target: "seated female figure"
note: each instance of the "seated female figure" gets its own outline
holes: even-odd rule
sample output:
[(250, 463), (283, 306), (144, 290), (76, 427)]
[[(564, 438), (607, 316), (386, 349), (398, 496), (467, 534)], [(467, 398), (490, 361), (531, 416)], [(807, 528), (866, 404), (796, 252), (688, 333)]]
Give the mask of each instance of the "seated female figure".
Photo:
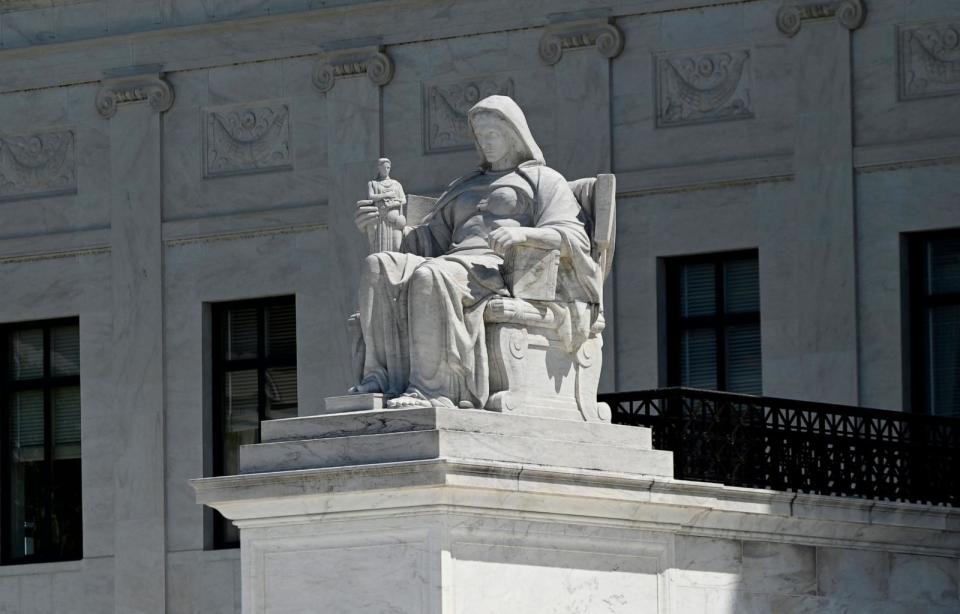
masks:
[[(508, 97), (494, 95), (478, 102), (467, 114), (481, 160), (481, 169), (454, 181), (439, 199), (434, 210), (421, 225), (406, 228), (400, 252), (377, 252), (366, 259), (359, 287), (360, 323), (365, 350), (362, 381), (350, 390), (357, 393), (381, 392), (396, 397), (388, 401), (388, 407), (428, 405), (484, 408), (489, 395), (487, 351), (483, 316), (484, 308), (492, 298), (510, 295), (503, 276), (504, 257), (518, 245), (560, 250), (561, 261), (556, 300), (568, 307), (572, 352), (586, 338), (590, 325), (590, 306), (599, 304), (602, 282), (600, 269), (591, 257), (591, 245), (580, 206), (562, 175), (547, 167), (520, 108)], [(362, 207), (356, 219), (361, 228), (375, 220), (376, 213)]]

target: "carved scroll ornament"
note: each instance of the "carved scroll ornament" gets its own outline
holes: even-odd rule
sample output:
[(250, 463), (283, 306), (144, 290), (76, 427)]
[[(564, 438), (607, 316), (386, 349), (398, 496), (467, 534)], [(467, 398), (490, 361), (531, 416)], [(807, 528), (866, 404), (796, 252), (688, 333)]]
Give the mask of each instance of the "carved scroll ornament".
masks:
[(480, 100), (492, 95), (514, 96), (514, 82), (511, 78), (494, 76), (472, 78), (433, 84), (424, 86), (424, 148), (427, 153), (473, 148), (472, 137), (468, 128), (467, 111)]
[(394, 73), (394, 65), (392, 59), (379, 48), (365, 48), (337, 52), (329, 56), (316, 67), (313, 76), (313, 83), (322, 92), (326, 93), (334, 87), (337, 79), (365, 74), (375, 85), (383, 86), (390, 82)]
[(135, 103), (148, 102), (155, 112), (164, 112), (172, 106), (174, 99), (174, 93), (172, 87), (160, 76), (137, 76), (106, 81), (98, 92), (96, 98), (96, 107), (101, 116), (108, 119), (116, 114), (118, 106)]
[(74, 133), (71, 129), (18, 136), (0, 136), (0, 200), (41, 197), (63, 194), (71, 194), (76, 192), (76, 166)]
[(831, 19), (835, 17), (841, 25), (849, 30), (854, 30), (860, 27), (864, 22), (866, 11), (862, 0), (834, 0), (826, 2), (791, 2), (782, 6), (779, 10), (777, 16), (777, 27), (785, 36), (793, 37), (799, 32), (804, 21)]
[(687, 53), (662, 56), (657, 59), (657, 78), (658, 94), (657, 125), (661, 127), (724, 120), (748, 118), (753, 116), (750, 89), (749, 68), (750, 50), (730, 50), (727, 51), (691, 54)]
[(960, 22), (950, 23), (917, 25), (900, 28), (899, 68), (900, 99), (904, 100), (953, 94), (960, 94)]
[(538, 50), (540, 58), (549, 66), (559, 62), (565, 50), (594, 46), (601, 55), (606, 58), (614, 58), (622, 52), (624, 43), (621, 31), (613, 24), (606, 21), (589, 20), (564, 23), (548, 27), (540, 40)]
[(225, 175), (288, 169), (292, 167), (289, 110), (287, 104), (280, 102), (234, 105), (207, 109), (204, 114), (204, 176), (208, 178)]

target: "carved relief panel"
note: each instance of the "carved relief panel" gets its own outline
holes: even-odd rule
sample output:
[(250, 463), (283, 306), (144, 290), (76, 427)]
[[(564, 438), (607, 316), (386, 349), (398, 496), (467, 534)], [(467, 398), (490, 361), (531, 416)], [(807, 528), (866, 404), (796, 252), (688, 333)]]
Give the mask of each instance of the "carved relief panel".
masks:
[(697, 123), (752, 118), (750, 50), (744, 49), (710, 52), (684, 52), (659, 55), (656, 59), (657, 106), (655, 123), (659, 127), (665, 127)]
[(274, 101), (241, 104), (208, 108), (203, 111), (203, 124), (204, 177), (208, 178), (229, 175), (291, 169), (293, 165), (289, 110), (287, 103)]
[(514, 84), (512, 79), (504, 77), (481, 77), (440, 83), (425, 85), (423, 106), (424, 110), (424, 149), (426, 153), (431, 153), (472, 148), (472, 143), (467, 123), (467, 111), (478, 101), (488, 96), (498, 94), (512, 97), (514, 93)]
[(960, 22), (906, 26), (899, 28), (899, 79), (900, 99), (904, 100), (960, 93)]
[(71, 129), (16, 136), (0, 136), (0, 200), (42, 197), (77, 193), (75, 137)]

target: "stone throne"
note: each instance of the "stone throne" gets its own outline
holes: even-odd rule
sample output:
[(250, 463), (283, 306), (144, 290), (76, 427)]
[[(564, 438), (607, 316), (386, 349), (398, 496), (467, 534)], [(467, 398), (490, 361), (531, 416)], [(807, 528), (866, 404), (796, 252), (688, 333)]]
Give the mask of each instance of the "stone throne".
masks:
[[(505, 263), (505, 271), (513, 296), (493, 299), (487, 304), (484, 315), (490, 370), (490, 397), (485, 409), (507, 413), (520, 413), (545, 417), (600, 422), (610, 422), (610, 407), (596, 401), (602, 362), (602, 334), (605, 324), (602, 301), (590, 316), (592, 324), (588, 338), (574, 353), (565, 348), (562, 330), (566, 325), (567, 312), (555, 301), (556, 275), (560, 253), (521, 247)], [(598, 176), (569, 181), (570, 187), (582, 207), (592, 244), (592, 256), (601, 268), (605, 280), (612, 267), (615, 243), (616, 201), (616, 183), (614, 174), (599, 174)], [(432, 211), (437, 199), (409, 194), (404, 213), (407, 225), (417, 225)]]

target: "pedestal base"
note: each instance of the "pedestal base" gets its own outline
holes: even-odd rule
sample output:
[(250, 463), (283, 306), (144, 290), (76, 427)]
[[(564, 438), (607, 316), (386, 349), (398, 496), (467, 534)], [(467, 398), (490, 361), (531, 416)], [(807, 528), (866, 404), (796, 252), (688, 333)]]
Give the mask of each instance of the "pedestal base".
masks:
[(269, 422), (263, 424), (264, 443), (242, 449), (243, 475), (194, 480), (198, 501), (215, 507), (240, 527), (244, 614), (328, 614), (603, 613), (872, 612), (903, 614), (956, 612), (960, 579), (960, 512), (953, 509), (723, 487), (643, 473), (670, 454), (650, 450), (648, 430), (491, 414), (479, 411), (424, 408), (416, 410), (372, 411)]

